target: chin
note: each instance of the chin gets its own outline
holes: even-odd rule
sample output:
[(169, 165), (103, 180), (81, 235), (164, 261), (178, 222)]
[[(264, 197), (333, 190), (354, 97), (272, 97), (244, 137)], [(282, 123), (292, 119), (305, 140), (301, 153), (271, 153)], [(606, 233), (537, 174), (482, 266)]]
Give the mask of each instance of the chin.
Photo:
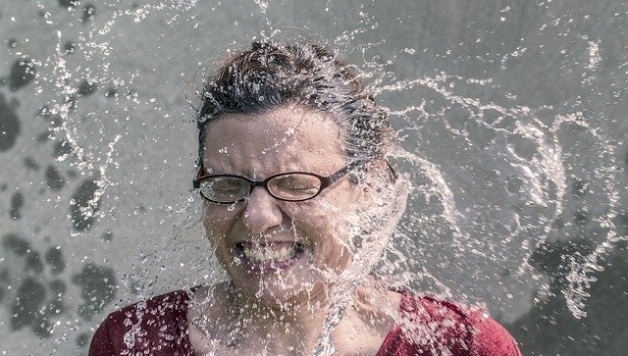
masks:
[(300, 309), (301, 306), (313, 307), (327, 298), (326, 293), (328, 289), (321, 275), (312, 270), (310, 276), (295, 275), (291, 273), (282, 274), (280, 273), (256, 274), (244, 276), (239, 275), (231, 275), (234, 286), (250, 300), (255, 301), (268, 308), (286, 311)]

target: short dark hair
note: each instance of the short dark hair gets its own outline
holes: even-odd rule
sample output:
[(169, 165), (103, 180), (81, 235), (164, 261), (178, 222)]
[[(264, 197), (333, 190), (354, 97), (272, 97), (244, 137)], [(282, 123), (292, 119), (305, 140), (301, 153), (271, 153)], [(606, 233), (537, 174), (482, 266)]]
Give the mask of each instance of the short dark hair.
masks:
[(267, 42), (254, 42), (249, 50), (243, 51), (228, 59), (222, 67), (212, 76), (206, 78), (201, 95), (202, 102), (197, 118), (199, 130), (199, 164), (202, 157), (202, 150), (207, 124), (224, 114), (233, 113), (255, 114), (265, 112), (281, 106), (293, 104), (315, 111), (326, 113), (347, 133), (346, 154), (353, 159), (383, 159), (388, 142), (387, 137), (391, 130), (384, 110), (376, 104), (372, 96), (365, 89), (355, 69), (338, 58), (337, 53), (313, 43), (296, 44), (292, 45)]

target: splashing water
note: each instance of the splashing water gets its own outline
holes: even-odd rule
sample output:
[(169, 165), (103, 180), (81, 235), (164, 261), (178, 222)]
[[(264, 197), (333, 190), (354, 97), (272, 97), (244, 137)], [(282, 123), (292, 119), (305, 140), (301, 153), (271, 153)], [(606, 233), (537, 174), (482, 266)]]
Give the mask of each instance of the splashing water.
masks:
[[(516, 226), (509, 235), (500, 237), (506, 242), (521, 241), (523, 250), (521, 262), (517, 269), (517, 275), (522, 276), (529, 267), (528, 261), (535, 249), (549, 241), (554, 223), (562, 217), (568, 189), (568, 177), (563, 161), (564, 154), (559, 137), (564, 126), (571, 125), (585, 129), (598, 142), (600, 155), (605, 158), (603, 166), (598, 168), (598, 177), (618, 177), (617, 163), (613, 155), (616, 145), (606, 137), (601, 128), (593, 127), (581, 113), (570, 114), (565, 116), (557, 115), (552, 122), (546, 123), (536, 117), (544, 108), (533, 110), (528, 107), (505, 108), (492, 103), (483, 103), (477, 99), (455, 95), (446, 84), (454, 80), (483, 85), (491, 81), (448, 76), (443, 73), (434, 78), (425, 78), (378, 87), (380, 93), (402, 91), (418, 85), (438, 93), (448, 104), (434, 114), (428, 113), (425, 107), (410, 107), (402, 111), (390, 111), (391, 115), (406, 117), (409, 111), (419, 111), (426, 122), (432, 120), (442, 120), (445, 129), (463, 141), (468, 141), (472, 133), (467, 127), (471, 122), (505, 138), (519, 137), (534, 144), (534, 155), (524, 152), (514, 143), (508, 142), (501, 147), (505, 151), (499, 152), (494, 145), (483, 148), (495, 155), (507, 155), (507, 164), (515, 173), (524, 188), (519, 191), (527, 196), (527, 205), (544, 208), (550, 213), (546, 216), (541, 215), (535, 223), (521, 226), (521, 213), (513, 212), (510, 217), (503, 217), (503, 222), (514, 221)], [(568, 285), (563, 291), (567, 305), (575, 318), (585, 317), (586, 299), (591, 296), (587, 291), (597, 279), (590, 275), (605, 269), (597, 263), (599, 259), (611, 252), (621, 238), (617, 236), (617, 230), (613, 223), (620, 208), (618, 204), (620, 197), (612, 178), (605, 182), (604, 189), (608, 198), (608, 210), (605, 217), (599, 217), (600, 227), (608, 229), (606, 237), (582, 262), (571, 261), (567, 277)], [(415, 187), (426, 200), (436, 196), (442, 206), (442, 214), (458, 241), (454, 240), (451, 244), (461, 251), (467, 249), (486, 258), (496, 258), (482, 251), (482, 242), (468, 234), (476, 220), (466, 218), (456, 203), (457, 195), (447, 183), (445, 170), (424, 158), (403, 152), (396, 157), (410, 162), (428, 180), (428, 184)], [(463, 129), (455, 127), (453, 122), (449, 122), (447, 110), (458, 104), (468, 112)], [(600, 62), (594, 45), (591, 50), (592, 63)], [(499, 115), (495, 121), (487, 120), (488, 112)], [(507, 118), (515, 118), (510, 124), (504, 125)], [(530, 232), (535, 232), (534, 238), (530, 236)]]
[(253, 0), (255, 4), (256, 4), (259, 6), (262, 13), (265, 14), (269, 4), (268, 1), (260, 0)]
[[(353, 62), (387, 111), (403, 148), (391, 154), (397, 169), (410, 174), (411, 184), (407, 210), (397, 230), (385, 225), (379, 233), (395, 237), (384, 250), (387, 263), (376, 266), (376, 273), (396, 288), (404, 287), (485, 306), (511, 323), (529, 316), (535, 306), (559, 296), (573, 318), (597, 318), (589, 312), (601, 274), (618, 267), (609, 263), (627, 241), (626, 214), (625, 136), (628, 130), (622, 116), (626, 59), (616, 21), (623, 14), (604, 2), (590, 5), (589, 14), (569, 10), (569, 4), (542, 3), (523, 11), (516, 3), (494, 11), (469, 10), (470, 24), (447, 2), (424, 5), (409, 1), (386, 5), (365, 2), (354, 9), (332, 1), (317, 5), (287, 4), (270, 12), (268, 1), (206, 2), (176, 0), (167, 2), (27, 2), (0, 10), (0, 28), (7, 46), (0, 56), (5, 69), (0, 88), (0, 163), (12, 171), (1, 176), (0, 238), (4, 250), (0, 255), (0, 307), (12, 327), (0, 335), (14, 344), (0, 346), (2, 353), (17, 354), (20, 342), (34, 350), (41, 346), (31, 341), (33, 332), (60, 354), (72, 354), (85, 346), (94, 326), (107, 311), (163, 291), (213, 283), (225, 278), (203, 237), (200, 202), (190, 189), (195, 151), (195, 125), (182, 92), (186, 82), (209, 57), (221, 58), (255, 38), (274, 38), (291, 31), (274, 27), (279, 24), (317, 34)], [(347, 303), (339, 298), (329, 311), (317, 354), (332, 354), (335, 348), (330, 336)], [(580, 250), (562, 250), (555, 256), (548, 253), (580, 238), (587, 242)], [(362, 274), (347, 276), (345, 290), (350, 291)], [(23, 300), (31, 300), (36, 314), (21, 312)], [(371, 263), (377, 252), (361, 261)], [(32, 71), (19, 62), (27, 59)], [(595, 15), (604, 21), (590, 22)]]

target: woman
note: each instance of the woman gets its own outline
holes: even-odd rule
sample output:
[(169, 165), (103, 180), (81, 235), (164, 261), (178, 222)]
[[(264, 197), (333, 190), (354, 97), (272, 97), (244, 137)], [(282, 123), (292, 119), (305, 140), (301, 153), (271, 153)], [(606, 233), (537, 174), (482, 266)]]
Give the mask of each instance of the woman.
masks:
[(480, 311), (467, 309), (448, 302), (389, 289), (383, 282), (370, 275), (404, 210), (408, 189), (403, 177), (398, 177), (385, 159), (394, 146), (385, 113), (362, 87), (358, 75), (332, 52), (314, 44), (288, 45), (255, 42), (251, 49), (233, 57), (205, 84), (199, 116), (199, 171), (193, 183), (205, 200), (203, 223), (216, 256), (229, 278), (228, 282), (165, 294), (112, 313), (94, 334), (89, 355), (416, 355), (520, 355), (509, 333)]

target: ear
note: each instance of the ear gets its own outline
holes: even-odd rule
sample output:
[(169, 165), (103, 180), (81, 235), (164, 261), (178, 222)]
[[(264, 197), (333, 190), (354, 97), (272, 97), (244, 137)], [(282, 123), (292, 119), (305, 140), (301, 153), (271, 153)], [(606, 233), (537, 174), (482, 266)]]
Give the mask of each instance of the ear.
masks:
[(369, 188), (373, 188), (385, 186), (394, 184), (395, 178), (395, 173), (389, 165), (384, 159), (380, 159), (369, 162), (365, 174), (365, 183)]
[(389, 173), (387, 173), (388, 167), (385, 161), (381, 160), (378, 160), (367, 163), (369, 164), (360, 172), (355, 173), (351, 181), (355, 183), (360, 196), (361, 203), (374, 203), (382, 191), (388, 186), (394, 184), (389, 177)]
[(366, 175), (366, 180), (361, 187), (360, 191), (362, 195), (362, 205), (368, 207), (360, 211), (360, 227), (362, 230), (361, 237), (364, 245), (378, 246), (383, 250), (387, 242), (394, 234), (406, 208), (410, 190), (409, 183), (403, 175), (397, 176), (389, 165), (383, 160), (379, 160), (370, 165)]

